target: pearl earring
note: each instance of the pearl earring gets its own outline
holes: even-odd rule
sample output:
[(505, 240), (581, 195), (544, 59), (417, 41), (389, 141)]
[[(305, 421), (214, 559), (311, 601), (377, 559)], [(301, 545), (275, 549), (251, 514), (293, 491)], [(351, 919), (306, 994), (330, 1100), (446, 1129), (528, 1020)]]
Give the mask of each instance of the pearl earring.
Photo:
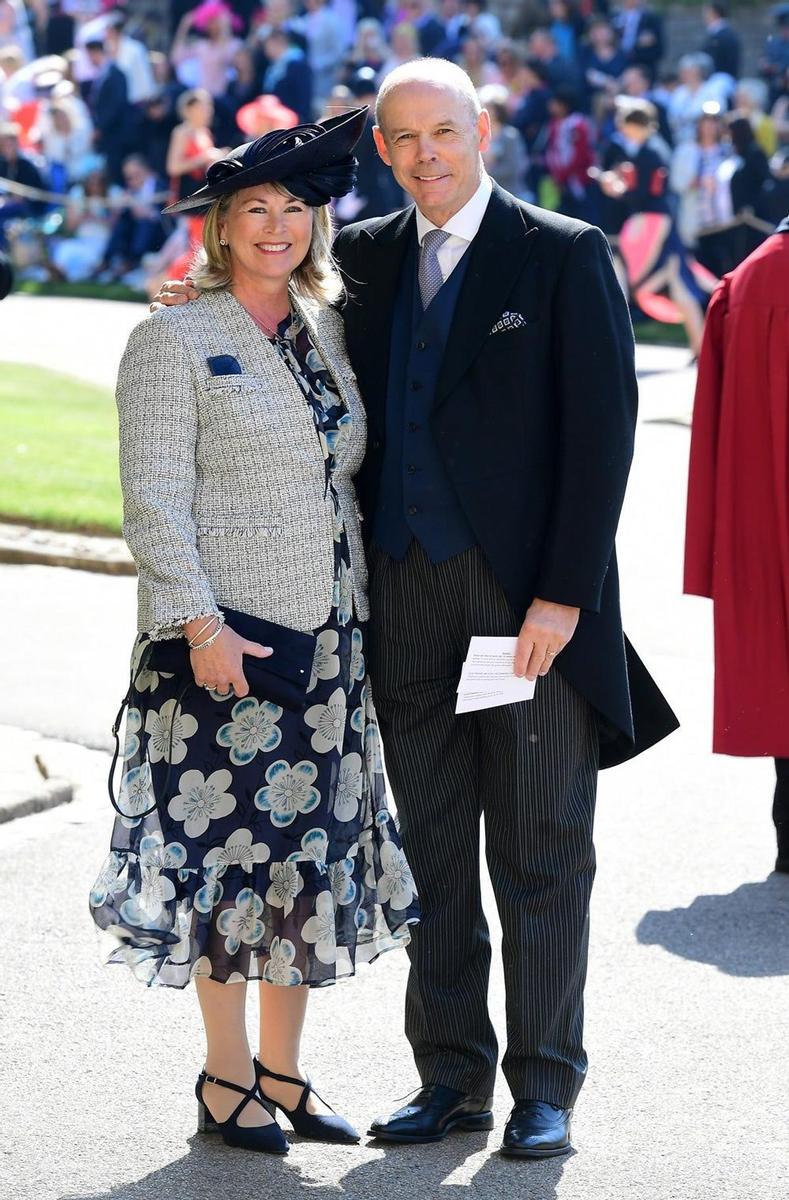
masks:
[(227, 246), (227, 241), (224, 239), (220, 239), (220, 245), (224, 247)]

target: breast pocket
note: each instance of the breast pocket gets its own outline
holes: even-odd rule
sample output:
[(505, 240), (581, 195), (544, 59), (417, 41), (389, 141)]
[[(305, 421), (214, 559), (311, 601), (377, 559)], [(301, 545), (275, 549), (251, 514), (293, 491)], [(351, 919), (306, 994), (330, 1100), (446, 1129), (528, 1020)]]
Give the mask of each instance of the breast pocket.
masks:
[(260, 438), (265, 430), (275, 423), (278, 405), (272, 396), (272, 390), (267, 381), (255, 376), (245, 375), (212, 376), (201, 384), (200, 420), (205, 432), (209, 437), (225, 440)]

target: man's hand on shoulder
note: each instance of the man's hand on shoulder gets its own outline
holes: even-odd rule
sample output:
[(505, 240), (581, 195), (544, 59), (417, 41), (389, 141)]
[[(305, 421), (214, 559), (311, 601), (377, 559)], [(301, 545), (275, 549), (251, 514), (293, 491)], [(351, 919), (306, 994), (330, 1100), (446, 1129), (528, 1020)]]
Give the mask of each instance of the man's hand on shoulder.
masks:
[(518, 637), (514, 668), (515, 675), (533, 680), (548, 673), (556, 657), (570, 641), (578, 624), (581, 609), (556, 603), (535, 599), (528, 610)]
[(149, 307), (150, 312), (155, 312), (162, 308), (184, 304), (200, 297), (201, 293), (193, 284), (188, 275), (183, 281), (173, 280), (167, 280), (161, 284)]

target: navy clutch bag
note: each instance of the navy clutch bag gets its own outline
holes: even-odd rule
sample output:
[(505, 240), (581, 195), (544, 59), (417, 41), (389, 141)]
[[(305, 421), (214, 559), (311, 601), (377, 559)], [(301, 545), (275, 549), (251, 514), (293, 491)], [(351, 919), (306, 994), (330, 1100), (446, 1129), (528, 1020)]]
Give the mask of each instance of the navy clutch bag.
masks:
[[(273, 654), (264, 660), (246, 655), (243, 660), (243, 669), (250, 688), (250, 694), (259, 700), (269, 700), (289, 710), (298, 712), (303, 708), (310, 679), (317, 635), (293, 630), (275, 623), (227, 608), (222, 608), (228, 626), (244, 638), (272, 648)], [(180, 675), (187, 673), (191, 678), (191, 668), (188, 645), (183, 637), (149, 643), (148, 665), (151, 669)]]

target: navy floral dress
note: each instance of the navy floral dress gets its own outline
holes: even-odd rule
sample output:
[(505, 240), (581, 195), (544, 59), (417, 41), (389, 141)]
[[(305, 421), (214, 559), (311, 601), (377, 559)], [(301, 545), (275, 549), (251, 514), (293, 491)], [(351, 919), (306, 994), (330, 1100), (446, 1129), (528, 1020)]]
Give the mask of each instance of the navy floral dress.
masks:
[(293, 713), (262, 697), (227, 698), (146, 666), (147, 634), (135, 641), (118, 807), (109, 856), (90, 894), (95, 924), (115, 937), (110, 962), (124, 961), (148, 985), (183, 987), (196, 975), (224, 982), (258, 978), (275, 984), (321, 986), (354, 973), (357, 962), (371, 962), (382, 952), (409, 942), (409, 926), (419, 915), (414, 884), (387, 801), (376, 719), (365, 664), (366, 626), (355, 618), (350, 558), (342, 516), (332, 482), (335, 455), (351, 419), (299, 316), (283, 321), (273, 342), (311, 407), (326, 466), (326, 487), (334, 505), (335, 587), (331, 615), (318, 633), (305, 710)]

